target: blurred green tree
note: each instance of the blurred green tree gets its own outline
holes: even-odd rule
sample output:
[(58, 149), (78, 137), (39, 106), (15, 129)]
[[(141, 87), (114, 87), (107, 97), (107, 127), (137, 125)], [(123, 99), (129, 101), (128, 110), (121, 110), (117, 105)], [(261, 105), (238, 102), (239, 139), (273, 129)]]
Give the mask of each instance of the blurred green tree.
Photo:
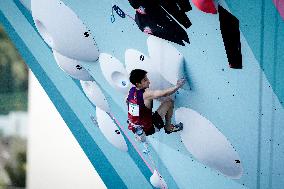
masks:
[(4, 30), (0, 24), (0, 114), (7, 114), (11, 111), (18, 111), (16, 110), (27, 111), (27, 101), (28, 79), (28, 69), (26, 65), (8, 37)]

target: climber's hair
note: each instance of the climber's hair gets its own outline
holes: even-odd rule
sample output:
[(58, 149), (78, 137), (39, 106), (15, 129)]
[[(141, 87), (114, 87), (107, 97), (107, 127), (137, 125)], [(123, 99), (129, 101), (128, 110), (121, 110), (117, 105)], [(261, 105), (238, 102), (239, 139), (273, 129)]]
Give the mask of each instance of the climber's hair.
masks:
[(131, 71), (129, 79), (132, 84), (136, 86), (137, 83), (141, 83), (141, 82), (145, 77), (147, 73), (147, 71), (140, 69), (135, 69)]

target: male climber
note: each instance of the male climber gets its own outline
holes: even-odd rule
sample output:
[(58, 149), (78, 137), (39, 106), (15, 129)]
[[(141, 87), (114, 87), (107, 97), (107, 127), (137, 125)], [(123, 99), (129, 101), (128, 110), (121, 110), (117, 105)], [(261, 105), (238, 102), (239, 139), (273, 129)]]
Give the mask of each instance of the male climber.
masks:
[[(155, 128), (159, 130), (164, 127), (165, 133), (170, 134), (170, 133), (179, 131), (183, 129), (182, 123), (175, 125), (171, 124), (171, 120), (173, 113), (174, 105), (174, 101), (169, 98), (166, 101), (162, 102), (158, 109), (152, 114), (153, 99), (156, 99), (162, 97), (166, 97), (176, 92), (180, 87), (184, 85), (185, 81), (184, 79), (178, 80), (176, 86), (171, 87), (163, 90), (149, 90), (150, 81), (147, 77), (147, 71), (139, 69), (135, 69), (131, 71), (129, 81), (135, 86), (130, 89), (128, 96), (126, 100), (128, 107), (128, 120), (129, 126), (128, 128), (138, 135), (142, 134), (149, 135), (155, 133)], [(163, 118), (165, 118), (165, 125), (163, 119)], [(139, 130), (140, 134), (136, 132)]]

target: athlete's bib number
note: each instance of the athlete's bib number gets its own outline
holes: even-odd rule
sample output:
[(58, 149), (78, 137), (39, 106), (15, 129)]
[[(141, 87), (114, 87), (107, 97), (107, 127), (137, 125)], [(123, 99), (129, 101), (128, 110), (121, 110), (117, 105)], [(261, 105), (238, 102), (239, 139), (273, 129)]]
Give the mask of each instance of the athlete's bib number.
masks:
[(139, 116), (139, 105), (131, 103), (129, 103), (129, 113), (133, 116)]

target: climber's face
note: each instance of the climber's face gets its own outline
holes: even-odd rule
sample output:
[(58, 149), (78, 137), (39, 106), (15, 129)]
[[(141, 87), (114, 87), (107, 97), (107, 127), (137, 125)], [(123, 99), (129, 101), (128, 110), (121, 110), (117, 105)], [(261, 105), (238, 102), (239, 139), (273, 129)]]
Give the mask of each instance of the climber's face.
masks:
[(145, 76), (141, 81), (141, 83), (137, 83), (137, 87), (141, 89), (144, 89), (149, 88), (150, 82), (146, 74)]

